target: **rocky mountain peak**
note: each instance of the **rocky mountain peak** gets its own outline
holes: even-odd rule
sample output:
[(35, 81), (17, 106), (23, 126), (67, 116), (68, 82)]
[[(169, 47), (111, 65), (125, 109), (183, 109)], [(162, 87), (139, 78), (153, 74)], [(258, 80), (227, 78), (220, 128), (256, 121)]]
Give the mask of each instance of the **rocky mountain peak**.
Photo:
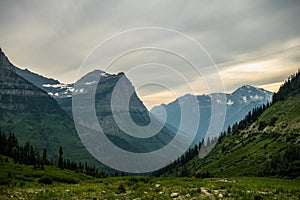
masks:
[(1, 69), (7, 69), (11, 71), (14, 71), (14, 67), (13, 66), (9, 61), (5, 54), (0, 47), (0, 65)]
[(0, 101), (1, 99), (0, 105), (0, 109), (12, 110), (17, 111), (21, 111), (28, 108), (26, 103), (23, 102), (29, 97), (35, 96), (36, 97), (42, 97), (47, 96), (47, 94), (23, 78), (18, 75), (15, 71), (15, 67), (13, 66), (5, 55), (3, 51), (1, 51), (0, 56)]

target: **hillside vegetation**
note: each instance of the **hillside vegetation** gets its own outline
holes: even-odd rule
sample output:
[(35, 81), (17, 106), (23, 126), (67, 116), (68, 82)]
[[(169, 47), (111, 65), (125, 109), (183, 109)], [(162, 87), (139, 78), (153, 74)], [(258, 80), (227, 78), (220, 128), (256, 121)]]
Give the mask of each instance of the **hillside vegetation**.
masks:
[(216, 145), (210, 153), (203, 160), (196, 156), (186, 164), (182, 165), (177, 165), (165, 174), (167, 176), (177, 176), (182, 171), (186, 171), (186, 176), (209, 177), (226, 177), (249, 176), (270, 176), (295, 178), (300, 177), (300, 104), (299, 82), (300, 73), (297, 73), (289, 78), (288, 80), (274, 96), (274, 103), (264, 111), (254, 122), (250, 123), (249, 115), (238, 124), (236, 124), (223, 135), (221, 135)]
[(4, 161), (7, 157), (1, 156), (0, 169), (0, 199), (137, 199), (171, 199), (175, 198), (182, 199), (215, 199), (223, 197), (223, 199), (232, 199), (236, 198), (249, 199), (298, 199), (300, 194), (300, 182), (295, 180), (286, 180), (270, 178), (234, 178), (230, 179), (214, 178), (205, 179), (193, 178), (167, 178), (145, 177), (136, 177), (132, 176), (100, 178), (95, 178), (83, 174), (79, 172), (74, 172), (66, 169), (62, 170), (52, 166), (45, 166), (45, 170), (35, 169), (30, 165), (16, 164), (9, 157), (5, 163)]

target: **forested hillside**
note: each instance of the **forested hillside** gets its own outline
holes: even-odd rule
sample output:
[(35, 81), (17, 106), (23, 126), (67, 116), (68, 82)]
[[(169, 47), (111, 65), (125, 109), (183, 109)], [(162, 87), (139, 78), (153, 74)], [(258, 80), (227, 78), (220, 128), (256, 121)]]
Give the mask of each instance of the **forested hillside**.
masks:
[(194, 156), (190, 161), (185, 164), (181, 164), (177, 165), (163, 175), (179, 176), (184, 171), (186, 176), (208, 177), (247, 176), (271, 176), (295, 178), (300, 176), (300, 91), (300, 74), (299, 72), (289, 78), (274, 96), (272, 105), (268, 105), (257, 108), (251, 112), (242, 120), (231, 127), (219, 137), (216, 145), (208, 155), (204, 159), (200, 159), (198, 156)]

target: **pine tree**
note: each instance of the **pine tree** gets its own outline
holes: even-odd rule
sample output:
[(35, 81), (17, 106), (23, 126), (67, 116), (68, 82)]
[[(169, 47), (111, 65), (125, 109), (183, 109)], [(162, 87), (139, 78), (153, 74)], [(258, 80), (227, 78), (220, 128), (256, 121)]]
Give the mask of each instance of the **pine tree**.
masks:
[(58, 167), (61, 169), (65, 168), (64, 167), (63, 161), (64, 163), (63, 158), (63, 150), (61, 145), (59, 148), (59, 152)]
[(42, 158), (42, 163), (44, 164), (48, 164), (47, 161), (47, 152), (46, 148), (43, 149)]

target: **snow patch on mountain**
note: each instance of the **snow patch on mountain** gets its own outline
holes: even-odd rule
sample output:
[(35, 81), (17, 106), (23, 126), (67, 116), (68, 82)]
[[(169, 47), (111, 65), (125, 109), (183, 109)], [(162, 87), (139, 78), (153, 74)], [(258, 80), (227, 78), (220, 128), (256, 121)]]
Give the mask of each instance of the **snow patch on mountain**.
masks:
[(235, 103), (230, 99), (229, 99), (226, 104), (229, 105), (233, 105)]
[(63, 84), (61, 83), (59, 84), (44, 84), (41, 86), (48, 88), (52, 87), (53, 88), (67, 88), (67, 84)]
[(104, 72), (100, 74), (102, 75), (101, 76), (105, 77), (109, 76), (109, 74)]
[(92, 82), (86, 82), (85, 85), (90, 85), (98, 83), (95, 81), (90, 81)]
[(250, 95), (250, 98), (253, 100), (263, 100), (264, 98), (265, 97), (256, 95), (254, 96)]

